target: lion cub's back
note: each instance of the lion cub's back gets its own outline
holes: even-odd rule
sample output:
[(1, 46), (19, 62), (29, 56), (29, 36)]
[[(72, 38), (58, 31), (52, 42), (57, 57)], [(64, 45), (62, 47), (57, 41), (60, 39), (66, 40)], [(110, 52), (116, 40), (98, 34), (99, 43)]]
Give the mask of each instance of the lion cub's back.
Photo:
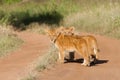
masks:
[(65, 36), (61, 36), (61, 39), (60, 37), (58, 43), (57, 41), (58, 46), (63, 47), (65, 49), (75, 49), (79, 47), (79, 48), (85, 46), (86, 46), (86, 41), (82, 38), (78, 38), (74, 36), (70, 35), (63, 35)]

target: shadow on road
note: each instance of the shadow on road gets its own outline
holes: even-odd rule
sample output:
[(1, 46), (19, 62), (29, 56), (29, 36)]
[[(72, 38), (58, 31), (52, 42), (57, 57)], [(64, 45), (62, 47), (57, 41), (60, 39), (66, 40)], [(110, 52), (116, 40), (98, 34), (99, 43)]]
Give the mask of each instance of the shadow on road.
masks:
[[(108, 62), (110, 60), (96, 60), (95, 62), (91, 62), (91, 66), (96, 66), (98, 64), (103, 64)], [(83, 59), (75, 59), (77, 60), (69, 59), (64, 59), (67, 61), (64, 63), (83, 63)]]
[[(79, 58), (81, 59), (74, 59), (74, 52), (70, 52), (69, 55), (69, 59), (65, 58), (65, 63), (83, 63), (83, 59)], [(96, 66), (98, 64), (103, 64), (108, 62), (110, 60), (96, 60), (92, 62), (91, 61), (91, 66)]]

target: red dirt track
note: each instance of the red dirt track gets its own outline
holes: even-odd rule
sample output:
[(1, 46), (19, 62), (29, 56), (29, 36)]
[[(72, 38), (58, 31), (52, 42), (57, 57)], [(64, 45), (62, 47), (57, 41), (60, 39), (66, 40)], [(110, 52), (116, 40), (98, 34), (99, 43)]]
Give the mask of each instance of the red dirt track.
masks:
[[(58, 64), (54, 67), (52, 69), (43, 71), (38, 78), (38, 80), (120, 80), (120, 41), (118, 40), (108, 38), (99, 36), (96, 36), (99, 45), (100, 51), (99, 56), (100, 54), (100, 58), (96, 65), (92, 65), (91, 67), (87, 67), (81, 66), (81, 63), (75, 62), (70, 62), (62, 64)], [(77, 56), (77, 58), (80, 58), (80, 56)]]
[[(99, 60), (96, 65), (93, 65), (90, 67), (81, 66), (81, 63), (77, 62), (70, 62), (62, 64), (56, 64), (53, 68), (47, 69), (39, 73), (39, 75), (37, 78), (37, 80), (120, 80), (120, 41), (115, 39), (105, 38), (107, 37), (102, 37), (97, 35), (96, 38), (97, 38), (100, 50), (99, 56), (100, 54)], [(28, 66), (35, 60), (39, 57), (39, 56), (44, 55), (45, 51), (47, 51), (50, 45), (50, 42), (47, 36), (40, 35), (33, 33), (23, 32), (19, 32), (21, 33), (17, 33), (17, 34), (20, 38), (24, 40), (24, 43), (20, 48), (13, 52), (9, 55), (1, 59), (0, 60), (0, 80), (18, 80), (24, 75), (28, 74), (29, 69), (26, 67)], [(76, 54), (76, 58), (78, 59), (81, 57), (77, 55)]]

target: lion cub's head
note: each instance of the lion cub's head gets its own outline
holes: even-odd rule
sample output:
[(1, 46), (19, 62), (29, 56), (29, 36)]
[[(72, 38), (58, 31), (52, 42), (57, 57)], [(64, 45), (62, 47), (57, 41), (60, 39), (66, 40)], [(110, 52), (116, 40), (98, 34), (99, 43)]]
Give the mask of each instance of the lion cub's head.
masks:
[(54, 42), (55, 38), (56, 39), (60, 32), (59, 33), (58, 28), (46, 28), (45, 31), (45, 33), (49, 36), (51, 41)]
[(65, 27), (61, 26), (59, 29), (59, 32), (64, 34), (67, 35), (74, 35), (74, 32), (75, 28), (73, 27)]

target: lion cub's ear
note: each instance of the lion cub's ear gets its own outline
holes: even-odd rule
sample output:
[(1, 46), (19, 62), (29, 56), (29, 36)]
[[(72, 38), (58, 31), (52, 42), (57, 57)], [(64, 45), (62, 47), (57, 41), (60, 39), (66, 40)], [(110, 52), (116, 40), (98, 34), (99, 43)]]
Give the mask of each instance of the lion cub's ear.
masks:
[(62, 26), (60, 26), (59, 30), (64, 30), (64, 27)]
[(74, 26), (70, 27), (70, 31), (74, 31), (76, 29), (73, 27)]

